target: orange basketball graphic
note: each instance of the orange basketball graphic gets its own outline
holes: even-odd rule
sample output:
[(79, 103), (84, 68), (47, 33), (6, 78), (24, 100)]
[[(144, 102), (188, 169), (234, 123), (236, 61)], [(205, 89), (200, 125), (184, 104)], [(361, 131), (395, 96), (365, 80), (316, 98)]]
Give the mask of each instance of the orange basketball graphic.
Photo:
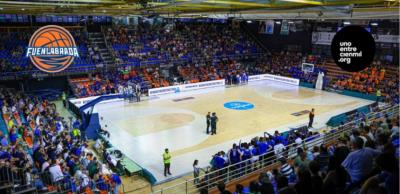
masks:
[(68, 30), (62, 27), (54, 25), (50, 25), (39, 28), (33, 35), (30, 40), (27, 52), (27, 56), (29, 56), (33, 64), (38, 68), (43, 71), (50, 73), (54, 73), (62, 71), (71, 65), (75, 57), (79, 57), (76, 45), (74, 39)]

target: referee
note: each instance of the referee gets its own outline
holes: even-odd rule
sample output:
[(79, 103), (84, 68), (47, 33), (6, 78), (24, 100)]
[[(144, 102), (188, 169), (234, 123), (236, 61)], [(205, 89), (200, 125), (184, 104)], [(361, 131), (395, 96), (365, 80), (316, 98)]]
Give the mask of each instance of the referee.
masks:
[(312, 108), (310, 113), (309, 114), (309, 121), (308, 128), (312, 128), (313, 127), (312, 124), (313, 126), (314, 115), (315, 117), (314, 108)]

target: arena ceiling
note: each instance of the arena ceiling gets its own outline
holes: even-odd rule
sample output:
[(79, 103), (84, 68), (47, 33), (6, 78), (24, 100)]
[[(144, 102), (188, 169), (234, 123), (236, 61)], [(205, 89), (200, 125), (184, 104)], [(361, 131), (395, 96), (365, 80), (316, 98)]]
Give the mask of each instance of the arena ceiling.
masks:
[(365, 18), (390, 18), (394, 19), (399, 17), (399, 0), (246, 0), (242, 1), (234, 0), (0, 0), (0, 13), (36, 14), (43, 15), (49, 14), (66, 15), (76, 14), (79, 15), (110, 15), (114, 16), (137, 15), (153, 15), (158, 14), (169, 17), (206, 17), (210, 16), (221, 17), (237, 17), (247, 19), (272, 18), (340, 18), (344, 17)]

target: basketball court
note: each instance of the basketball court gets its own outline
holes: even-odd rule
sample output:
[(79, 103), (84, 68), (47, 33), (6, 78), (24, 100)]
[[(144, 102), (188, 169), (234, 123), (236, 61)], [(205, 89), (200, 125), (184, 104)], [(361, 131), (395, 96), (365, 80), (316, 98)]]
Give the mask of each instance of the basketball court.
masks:
[[(126, 101), (111, 102), (96, 105), (95, 110), (104, 119), (100, 119), (101, 126), (108, 125), (107, 130), (111, 133), (110, 141), (112, 145), (121, 151), (151, 173), (156, 178), (158, 183), (169, 179), (178, 177), (192, 172), (192, 164), (194, 159), (198, 159), (201, 167), (205, 167), (209, 165), (212, 155), (221, 150), (228, 151), (233, 144), (242, 141), (247, 141), (256, 136), (262, 136), (265, 131), (272, 134), (276, 130), (285, 132), (288, 128), (302, 125), (308, 123), (308, 110), (315, 107), (316, 113), (314, 128), (322, 128), (330, 117), (373, 103), (370, 101), (346, 96), (277, 82), (263, 80), (265, 81), (251, 82), (247, 85), (228, 87), (217, 87), (208, 89), (177, 93), (154, 97), (139, 103), (130, 103)], [(206, 125), (205, 116), (208, 112), (216, 112), (219, 119), (216, 135), (211, 136), (206, 134)], [(162, 153), (168, 147), (173, 156), (171, 168), (172, 176), (164, 177), (163, 170)]]

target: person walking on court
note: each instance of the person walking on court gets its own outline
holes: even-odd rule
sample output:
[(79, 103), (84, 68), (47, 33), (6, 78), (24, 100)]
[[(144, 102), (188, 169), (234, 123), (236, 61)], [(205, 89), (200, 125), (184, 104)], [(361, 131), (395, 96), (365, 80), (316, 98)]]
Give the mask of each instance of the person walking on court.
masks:
[(313, 127), (312, 124), (313, 126), (314, 115), (315, 117), (314, 108), (312, 108), (310, 113), (309, 114), (309, 121), (308, 128), (312, 128)]
[(206, 125), (207, 123), (206, 133), (209, 134), (209, 130), (210, 126), (211, 118), (210, 112), (208, 112), (206, 116)]
[(217, 117), (215, 112), (213, 113), (212, 114), (212, 115), (210, 119), (211, 125), (211, 135), (218, 134), (216, 133), (217, 127), (218, 117)]
[(163, 153), (164, 169), (164, 176), (171, 175), (170, 171), (171, 157), (171, 156), (169, 152), (168, 148), (166, 148), (164, 154)]

